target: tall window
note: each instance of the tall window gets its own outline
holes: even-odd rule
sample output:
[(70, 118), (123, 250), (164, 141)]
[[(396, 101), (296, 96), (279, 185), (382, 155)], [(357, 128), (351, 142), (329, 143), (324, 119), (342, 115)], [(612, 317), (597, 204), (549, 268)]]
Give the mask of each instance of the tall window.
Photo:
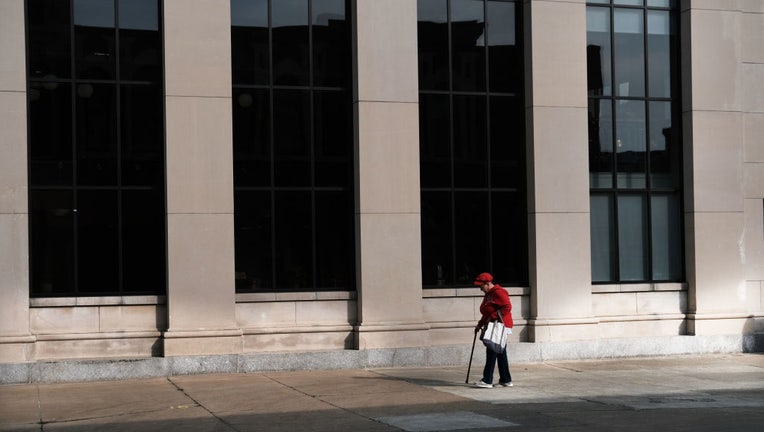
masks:
[(528, 280), (525, 148), (523, 99), (521, 2), (490, 0), (418, 0), (420, 156), (423, 285), (427, 288), (471, 284), (475, 274), (490, 270), (503, 285), (527, 285)]
[(31, 297), (157, 294), (165, 292), (164, 128), (163, 115), (161, 14), (159, 0), (27, 0), (28, 56), (28, 104)]
[(591, 250), (593, 279), (594, 283), (680, 281), (683, 277), (681, 198), (681, 122), (677, 0), (589, 0), (587, 4), (587, 42), (588, 64), (590, 187), (591, 193)]
[(260, 291), (353, 290), (355, 285), (354, 246), (352, 81), (350, 2), (345, 0), (231, 0), (232, 40), (236, 290), (240, 292)]

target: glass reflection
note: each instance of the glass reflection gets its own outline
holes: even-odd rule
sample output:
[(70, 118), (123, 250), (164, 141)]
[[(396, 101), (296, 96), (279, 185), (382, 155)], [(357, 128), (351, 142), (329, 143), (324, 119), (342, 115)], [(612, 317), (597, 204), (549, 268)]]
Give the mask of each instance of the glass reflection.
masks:
[(143, 30), (159, 30), (159, 21), (157, 0), (134, 0), (124, 1), (119, 1), (119, 25), (120, 29)]
[(269, 289), (274, 288), (272, 273), (272, 238), (273, 222), (271, 212), (271, 193), (266, 191), (250, 191), (234, 190), (235, 269), (236, 291), (251, 291)]
[(352, 155), (352, 107), (351, 96), (345, 92), (328, 91), (322, 92), (316, 91), (314, 95), (314, 154), (315, 186), (327, 186), (344, 187), (352, 183), (353, 174)]
[(345, 0), (313, 0), (311, 4), (312, 20), (313, 62), (313, 84), (319, 86), (349, 86), (350, 77), (349, 72), (351, 70), (349, 44), (343, 42), (350, 40), (350, 27), (345, 16)]
[(422, 191), (421, 196), (422, 257), (422, 277), (424, 286), (431, 287), (450, 285), (454, 283), (454, 276), (452, 231), (452, 209), (450, 192), (432, 192)]
[(611, 196), (607, 195), (595, 195), (591, 196), (590, 203), (591, 258), (592, 264), (592, 280), (595, 282), (601, 282), (614, 280), (615, 253), (614, 248), (615, 241), (613, 224), (614, 218), (613, 204)]
[(347, 290), (353, 286), (355, 277), (353, 253), (354, 249), (354, 217), (352, 195), (349, 191), (326, 191), (316, 193), (316, 254), (316, 284), (318, 289), (335, 290)]
[(157, 0), (119, 1), (119, 36), (120, 66), (121, 80), (145, 81), (159, 82), (162, 78), (161, 64), (162, 60), (161, 43), (161, 36), (159, 32), (159, 10)]
[(646, 134), (645, 105), (644, 101), (622, 100), (616, 100), (616, 128), (617, 176), (617, 188), (646, 188)]
[(486, 21), (486, 40), (488, 48), (489, 87), (491, 92), (522, 92), (522, 65), (521, 50), (516, 41), (516, 27), (515, 22), (516, 6), (515, 2), (506, 2), (488, 1), (486, 5), (487, 10)]
[(29, 76), (37, 78), (45, 77), (52, 80), (71, 77), (71, 62), (70, 11), (68, 2), (63, 2), (59, 0), (27, 0), (27, 26), (28, 32), (27, 51), (29, 66)]
[[(29, 127), (30, 186), (73, 185), (72, 115), (72, 107), (71, 100), (72, 94), (71, 85), (62, 83), (42, 82), (30, 82), (28, 91), (29, 107), (29, 123), (35, 127)], [(40, 127), (36, 125), (45, 125)]]
[(275, 265), (276, 275), (275, 286), (296, 290), (302, 290), (314, 287), (313, 262), (313, 241), (312, 208), (311, 191), (276, 191), (274, 201), (274, 207), (275, 211), (274, 224), (276, 242), (275, 247)]
[(141, 185), (152, 186), (164, 183), (164, 172), (163, 153), (164, 149), (163, 106), (163, 95), (161, 86), (129, 85), (123, 85), (120, 89), (120, 129), (121, 135), (122, 185)]
[(165, 241), (165, 216), (164, 197), (162, 192), (157, 190), (145, 191), (126, 190), (122, 192), (122, 242), (121, 251), (123, 259), (123, 291), (133, 294), (161, 292), (165, 292), (165, 264), (166, 260)]
[(273, 126), (274, 174), (276, 186), (311, 186), (310, 147), (310, 115), (311, 109), (309, 92), (300, 90), (280, 90), (273, 92)]
[(76, 246), (77, 252), (78, 288), (79, 292), (94, 294), (111, 291), (120, 285), (118, 268), (120, 267), (119, 252), (119, 227), (117, 203), (117, 192), (113, 190), (79, 190), (77, 198), (77, 207), (76, 218), (78, 238)]
[(268, 90), (254, 89), (235, 89), (233, 93), (233, 126), (234, 180), (235, 186), (267, 186), (271, 184), (270, 143), (270, 99)]
[[(587, 47), (589, 106), (589, 149), (591, 202), (592, 274), (593, 282), (652, 281), (675, 281), (681, 279), (683, 270), (681, 239), (681, 147), (678, 108), (670, 99), (678, 95), (678, 57), (676, 53), (676, 17), (668, 10), (648, 9), (644, 7), (676, 7), (678, 2), (669, 0), (639, 0), (589, 1), (587, 8)], [(595, 3), (608, 6), (590, 6)]]
[(613, 188), (613, 133), (612, 104), (610, 100), (589, 100), (589, 154), (590, 188)]
[(98, 27), (105, 28), (114, 27), (115, 19), (115, 10), (113, 1), (94, 0), (73, 0), (73, 16), (75, 26)]
[(470, 284), (473, 280), (475, 275), (489, 262), (489, 253), (490, 235), (489, 224), (490, 214), (488, 210), (489, 196), (487, 192), (455, 192), (454, 197), (454, 228), (455, 242), (454, 246), (455, 258), (455, 283), (465, 285)]
[(272, 48), (274, 84), (281, 85), (308, 85), (310, 65), (309, 58), (308, 0), (280, 0), (271, 2), (272, 32)]
[(589, 96), (608, 95), (612, 94), (611, 63), (610, 13), (609, 9), (598, 7), (587, 7), (587, 66), (588, 76), (587, 76)]
[(650, 161), (651, 187), (656, 188), (678, 188), (680, 184), (679, 172), (681, 163), (680, 158), (681, 143), (679, 141), (679, 131), (672, 127), (672, 104), (668, 102), (652, 101), (649, 105), (649, 119)]
[(72, 234), (74, 218), (72, 192), (65, 190), (45, 191), (31, 190), (29, 195), (30, 219), (30, 295), (35, 296), (46, 296), (69, 293), (74, 291), (74, 244)]
[(447, 187), (451, 185), (451, 155), (450, 134), (451, 128), (449, 104), (449, 96), (440, 94), (420, 94), (419, 116), (420, 122), (419, 134), (420, 138), (420, 179), (422, 187)]
[(114, 16), (115, 15), (113, 2), (105, 2), (97, 0), (74, 0), (74, 33), (76, 69), (75, 74), (76, 78), (99, 79), (115, 79), (115, 74), (116, 55)]
[(445, 90), (449, 88), (449, 36), (447, 10), (447, 0), (419, 0), (417, 4), (418, 8), (418, 60), (419, 86), (420, 90)]
[(268, 0), (231, 0), (231, 25), (234, 27), (254, 27), (267, 28), (268, 24)]
[(645, 280), (649, 277), (648, 272), (648, 259), (647, 212), (644, 195), (620, 195), (617, 200), (618, 206), (618, 237), (619, 275), (621, 281), (636, 281)]
[(674, 62), (671, 50), (672, 43), (671, 42), (673, 30), (671, 24), (671, 19), (669, 11), (648, 11), (647, 20), (648, 38), (647, 38), (649, 62), (648, 78), (649, 82), (649, 95), (652, 97), (670, 97), (672, 92), (671, 87), (672, 82), (671, 75), (672, 63)]
[(269, 69), (270, 61), (268, 19), (268, 0), (231, 0), (231, 33), (232, 55), (232, 78), (234, 84), (268, 84), (270, 75)]
[[(41, 78), (29, 80), (30, 163), (30, 213), (36, 213), (30, 226), (31, 238), (32, 294), (36, 296), (53, 295), (160, 293), (164, 291), (164, 147), (160, 19), (158, 0), (49, 0), (28, 0), (27, 5), (30, 48), (30, 77), (41, 74)], [(57, 264), (48, 263), (50, 253), (57, 255)], [(70, 71), (74, 63), (74, 74), (58, 69), (65, 64)], [(47, 55), (48, 59), (36, 58), (35, 52)], [(69, 190), (44, 190), (64, 186)], [(117, 55), (122, 69), (117, 74)]]
[(524, 109), (520, 98), (508, 96), (493, 96), (489, 97), (490, 105), (490, 148), (491, 170), (491, 187), (498, 188), (512, 188), (518, 191), (524, 191), (526, 182), (525, 159), (525, 135), (523, 131)]
[(116, 86), (109, 84), (78, 84), (75, 108), (76, 115), (77, 161), (77, 183), (87, 185), (117, 185), (117, 121), (115, 108), (116, 104)]
[(483, 0), (451, 0), (451, 29), (453, 91), (480, 91), (485, 89), (485, 34)]
[(453, 95), (453, 151), (454, 187), (488, 187), (488, 168), (487, 161), (488, 151), (487, 140), (486, 97), (479, 96)]
[(675, 281), (680, 280), (682, 273), (682, 234), (680, 217), (681, 213), (679, 196), (675, 194), (669, 195), (655, 195), (651, 197), (652, 261), (652, 279), (658, 281)]
[(644, 43), (643, 10), (616, 8), (614, 12), (614, 44), (613, 51), (615, 72), (614, 76), (615, 84), (615, 92), (617, 96), (629, 96), (640, 97), (645, 95), (644, 64)]

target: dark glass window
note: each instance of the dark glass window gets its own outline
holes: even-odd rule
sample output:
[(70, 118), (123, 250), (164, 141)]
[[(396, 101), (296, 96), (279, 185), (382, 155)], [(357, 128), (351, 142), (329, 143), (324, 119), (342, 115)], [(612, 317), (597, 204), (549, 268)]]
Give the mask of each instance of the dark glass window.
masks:
[(166, 286), (164, 178), (164, 141), (160, 9), (159, 0), (27, 0), (27, 4), (30, 234), (30, 296), (75, 296), (163, 294)]
[(353, 136), (350, 2), (345, 0), (231, 0), (232, 50), (236, 291), (244, 292), (355, 290), (353, 174)]
[(683, 277), (681, 186), (681, 112), (680, 107), (678, 17), (677, 2), (672, 0), (635, 0), (605, 1), (587, 2), (587, 37), (589, 109), (589, 147), (591, 206), (591, 249), (593, 282), (601, 283), (681, 281)]
[(418, 0), (419, 94), (420, 129), (420, 161), (423, 287), (428, 288), (469, 285), (477, 273), (490, 270), (503, 285), (528, 285), (527, 224), (522, 47), (521, 2), (490, 0)]

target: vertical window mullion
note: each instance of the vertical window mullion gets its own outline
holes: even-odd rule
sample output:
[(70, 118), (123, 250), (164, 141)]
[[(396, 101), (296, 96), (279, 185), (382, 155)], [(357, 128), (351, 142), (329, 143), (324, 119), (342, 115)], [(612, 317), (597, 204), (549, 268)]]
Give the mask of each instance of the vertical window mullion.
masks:
[(309, 75), (308, 79), (309, 87), (309, 163), (311, 174), (310, 173), (311, 235), (311, 268), (312, 272), (311, 276), (312, 280), (311, 285), (316, 287), (318, 281), (317, 258), (317, 216), (316, 212), (318, 196), (316, 192), (315, 145), (315, 117), (314, 112), (315, 106), (314, 95), (315, 97), (314, 80), (313, 37), (313, 23), (312, 0), (308, 0), (308, 53)]
[(77, 84), (76, 69), (76, 45), (74, 19), (74, 9), (73, 0), (69, 0), (70, 28), (70, 56), (71, 84), (70, 89), (71, 119), (72, 125), (71, 129), (72, 161), (71, 186), (72, 194), (72, 215), (73, 259), (73, 287), (75, 295), (79, 293), (79, 237), (78, 222), (79, 216), (77, 211), (78, 205), (78, 197), (77, 174), (78, 167), (77, 134), (77, 118), (78, 114), (76, 108), (76, 88)]
[(274, 127), (275, 123), (274, 118), (274, 100), (275, 96), (274, 92), (273, 43), (273, 23), (272, 2), (275, 0), (268, 0), (268, 32), (269, 58), (268, 65), (269, 71), (268, 75), (269, 95), (268, 108), (271, 115), (269, 115), (269, 141), (270, 149), (269, 153), (270, 163), (270, 193), (271, 233), (271, 257), (273, 257), (271, 264), (271, 272), (272, 288), (275, 288), (277, 283), (276, 246), (276, 228), (278, 222), (276, 218), (276, 201), (275, 197), (276, 193), (275, 184), (275, 144)]
[(649, 64), (650, 60), (648, 44), (649, 40), (648, 15), (648, 10), (645, 5), (643, 12), (644, 45), (643, 49), (644, 53), (644, 63), (645, 97), (644, 101), (645, 113), (645, 177), (645, 183), (646, 191), (645, 195), (647, 220), (646, 219), (647, 233), (646, 239), (647, 247), (647, 280), (654, 280), (653, 269), (652, 214), (652, 186), (651, 165), (650, 124), (650, 102)]
[(116, 149), (116, 161), (117, 181), (116, 185), (117, 201), (117, 247), (118, 291), (124, 293), (124, 274), (123, 237), (123, 194), (122, 171), (122, 136), (121, 132), (122, 128), (121, 97), (121, 60), (120, 51), (121, 47), (119, 25), (119, 4), (120, 0), (115, 0), (114, 16), (115, 48), (115, 93), (116, 129), (115, 133)]
[(455, 174), (454, 163), (455, 154), (454, 153), (454, 106), (453, 83), (454, 78), (453, 69), (452, 10), (451, 0), (447, 0), (447, 9), (446, 14), (447, 18), (448, 40), (448, 82), (449, 104), (449, 161), (450, 179), (449, 190), (450, 200), (450, 215), (451, 227), (450, 231), (451, 241), (451, 281), (456, 281), (457, 277), (457, 271), (456, 234), (455, 230), (456, 212)]
[(620, 273), (620, 256), (619, 223), (618, 200), (619, 196), (617, 188), (618, 180), (618, 159), (617, 152), (618, 120), (616, 107), (617, 101), (616, 87), (617, 82), (615, 62), (616, 54), (615, 33), (615, 9), (612, 3), (609, 7), (610, 23), (609, 22), (611, 52), (610, 56), (611, 82), (611, 89), (609, 97), (611, 101), (610, 107), (612, 122), (612, 129), (611, 144), (613, 149), (612, 154), (612, 171), (610, 189), (610, 194), (612, 198), (613, 218), (612, 224), (613, 230), (613, 253), (615, 258), (612, 263), (613, 267), (613, 274), (616, 282), (620, 282), (621, 278)]
[(485, 127), (486, 147), (487, 186), (488, 224), (488, 256), (489, 270), (493, 272), (492, 266), (493, 264), (493, 234), (492, 190), (491, 143), (491, 127), (490, 97), (489, 54), (490, 34), (488, 34), (488, 6), (487, 1), (483, 0), (483, 31), (484, 37), (485, 65), (485, 87), (484, 98), (486, 117)]

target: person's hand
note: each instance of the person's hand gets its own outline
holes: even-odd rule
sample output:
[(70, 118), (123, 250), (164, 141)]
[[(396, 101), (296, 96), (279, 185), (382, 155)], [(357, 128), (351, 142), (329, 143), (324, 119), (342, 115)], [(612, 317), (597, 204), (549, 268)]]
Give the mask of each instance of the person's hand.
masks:
[(477, 326), (474, 331), (476, 335), (478, 333), (479, 333), (481, 329), (480, 326)]

